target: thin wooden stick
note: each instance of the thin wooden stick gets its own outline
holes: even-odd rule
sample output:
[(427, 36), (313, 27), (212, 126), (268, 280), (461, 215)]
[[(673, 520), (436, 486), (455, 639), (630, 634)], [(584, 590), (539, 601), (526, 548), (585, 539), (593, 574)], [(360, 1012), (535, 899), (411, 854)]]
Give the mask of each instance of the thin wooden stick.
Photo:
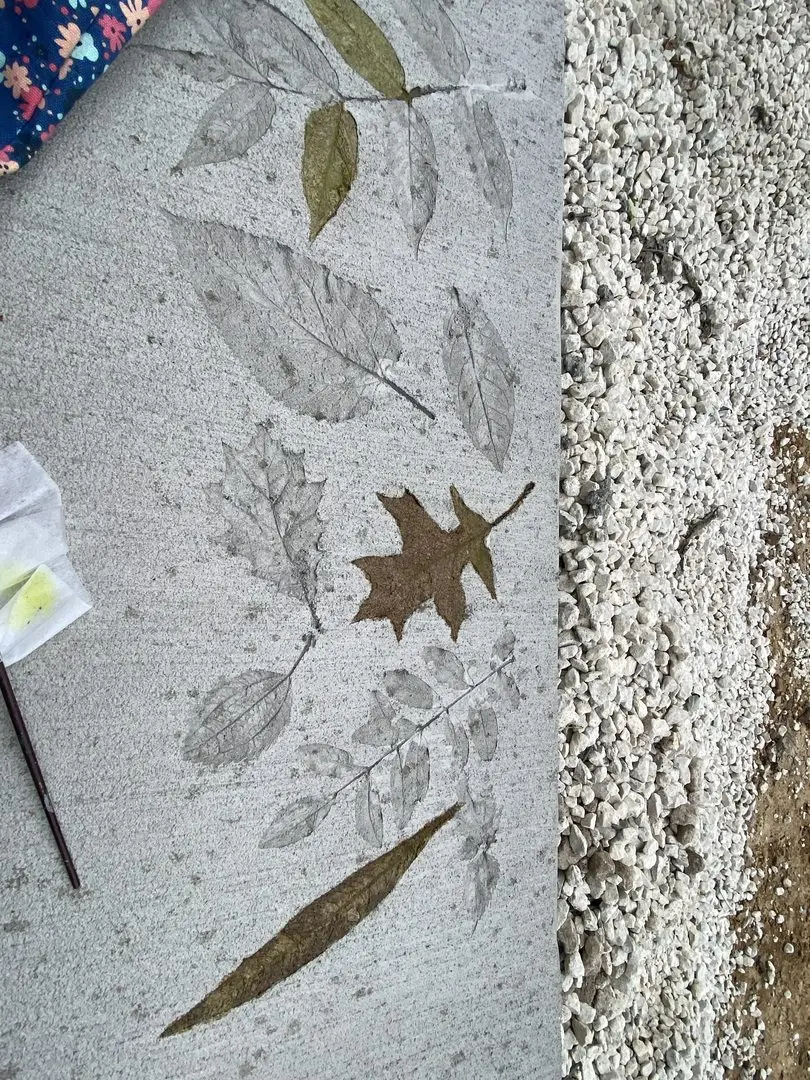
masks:
[(54, 809), (28, 732), (6, 668), (0, 660), (0, 691), (16, 734), (51, 830), (72, 886), (77, 890), (80, 886), (80, 881)]

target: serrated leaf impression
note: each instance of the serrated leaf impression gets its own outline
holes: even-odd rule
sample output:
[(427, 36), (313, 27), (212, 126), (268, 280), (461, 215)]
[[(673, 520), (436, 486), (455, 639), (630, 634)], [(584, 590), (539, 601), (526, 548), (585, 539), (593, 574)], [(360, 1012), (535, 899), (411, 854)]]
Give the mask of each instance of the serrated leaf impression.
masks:
[(291, 408), (320, 419), (338, 421), (365, 415), (372, 406), (375, 389), (383, 384), (431, 419), (436, 415), (386, 375), (386, 369), (401, 357), (401, 343), (389, 316), (371, 294), (329, 271), (326, 267), (274, 241), (219, 224), (187, 221), (167, 213), (180, 260), (207, 314), (231, 349), (249, 368), (264, 390)]
[(512, 436), (514, 423), (514, 392), (515, 370), (509, 355), (497, 331), (485, 313), (478, 299), (464, 296), (455, 288), (451, 288), (451, 311), (445, 326), (442, 355), (445, 372), (458, 416), (473, 445), (483, 453), (499, 471), (503, 469)]
[(177, 169), (224, 161), (241, 156), (269, 130), (275, 113), (275, 104), (268, 87), (251, 82), (239, 81), (224, 91), (203, 115), (181, 160), (178, 164)]
[(183, 755), (187, 760), (214, 767), (253, 759), (276, 741), (288, 722), (292, 702), (290, 675), (260, 670), (251, 670), (225, 680), (210, 691), (200, 707), (198, 724), (187, 735), (183, 745)]
[(306, 603), (317, 628), (316, 599), (317, 574), (323, 528), (318, 513), (325, 482), (308, 480), (304, 466), (304, 455), (286, 451), (267, 425), (258, 424), (250, 443), (240, 452), (224, 443), (225, 473), (223, 480), (209, 489), (209, 500), (226, 518), (229, 527), (221, 540), (230, 552), (247, 558), (257, 576), (274, 584), (279, 591)]
[(454, 817), (459, 808), (456, 804), (435, 817), (420, 829), (388, 851), (360, 868), (300, 911), (269, 941), (245, 960), (194, 1007), (168, 1025), (162, 1033), (163, 1037), (180, 1034), (198, 1025), (219, 1019), (238, 1006), (258, 997), (314, 960), (357, 926), (392, 892), (401, 878), (438, 830)]

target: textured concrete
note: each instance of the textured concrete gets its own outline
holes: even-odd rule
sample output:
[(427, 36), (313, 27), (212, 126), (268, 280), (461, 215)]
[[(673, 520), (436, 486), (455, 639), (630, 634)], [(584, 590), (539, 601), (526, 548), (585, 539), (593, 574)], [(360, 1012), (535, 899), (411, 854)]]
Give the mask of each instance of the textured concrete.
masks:
[[(561, 4), (457, 2), (452, 9), (471, 56), (470, 82), (493, 83), (512, 73), (525, 76), (528, 92), (489, 95), (512, 163), (515, 197), (507, 239), (460, 159), (450, 105), (438, 95), (424, 103), (436, 133), (441, 191), (416, 261), (392, 201), (377, 105), (356, 105), (361, 137), (360, 175), (344, 208), (310, 248), (298, 173), (306, 104), (290, 96), (279, 103), (272, 131), (242, 159), (171, 174), (201, 113), (219, 92), (148, 48), (130, 47), (69, 117), (60, 136), (0, 191), (0, 386), (0, 440), (22, 440), (62, 487), (73, 560), (95, 603), (92, 612), (14, 669), (13, 676), (85, 887), (76, 894), (68, 886), (9, 726), (0, 722), (0, 960), (3, 972), (0, 1077), (18, 1080), (173, 1080), (199, 1078), (507, 1077), (552, 1080), (559, 1075), (556, 895), (556, 626), (558, 386), (558, 262), (561, 195)], [(270, 993), (211, 1026), (164, 1041), (158, 1033), (303, 906), (372, 855), (355, 833), (351, 802), (336, 809), (313, 837), (283, 850), (259, 850), (260, 835), (281, 804), (314, 788), (295, 753), (302, 739), (351, 746), (350, 734), (366, 717), (366, 695), (388, 668), (418, 668), (425, 645), (450, 646), (449, 633), (431, 607), (413, 617), (398, 644), (388, 623), (350, 623), (368, 587), (350, 560), (397, 550), (397, 533), (373, 494), (411, 488), (443, 525), (451, 525), (450, 484), (490, 518), (506, 507), (530, 478), (538, 487), (522, 509), (491, 536), (500, 599), (494, 602), (469, 570), (464, 580), (471, 611), (459, 637), (458, 656), (485, 665), (505, 624), (515, 632), (520, 706), (502, 716), (498, 753), (486, 767), (471, 758), (471, 786), (489, 785), (503, 812), (495, 848), (502, 877), (474, 934), (462, 901), (464, 867), (454, 826), (442, 830), (376, 913), (324, 956)], [(435, 424), (389, 394), (362, 418), (331, 424), (297, 414), (266, 394), (213, 328), (177, 257), (164, 209), (183, 218), (212, 220), (283, 241), (373, 292), (397, 326), (404, 348), (398, 379), (435, 410)], [(222, 441), (241, 448), (267, 419), (288, 451), (304, 452), (308, 477), (326, 479), (317, 607), (323, 631), (296, 673), (293, 714), (281, 738), (253, 762), (209, 770), (184, 759), (180, 749), (199, 700), (217, 681), (248, 668), (288, 669), (310, 624), (307, 610), (214, 541), (224, 522), (205, 494), (223, 475)], [(517, 368), (514, 438), (502, 473), (472, 446), (455, 416), (440, 357), (449, 286), (480, 295)], [(195, 44), (180, 8), (169, 2), (142, 33), (142, 43), (176, 48)], [(383, 3), (368, 6), (394, 40), (413, 84), (430, 81), (430, 69)], [(446, 806), (455, 796), (437, 745), (433, 781), (412, 829)], [(364, 89), (332, 53), (343, 86)], [(302, 4), (283, 8), (317, 34)]]

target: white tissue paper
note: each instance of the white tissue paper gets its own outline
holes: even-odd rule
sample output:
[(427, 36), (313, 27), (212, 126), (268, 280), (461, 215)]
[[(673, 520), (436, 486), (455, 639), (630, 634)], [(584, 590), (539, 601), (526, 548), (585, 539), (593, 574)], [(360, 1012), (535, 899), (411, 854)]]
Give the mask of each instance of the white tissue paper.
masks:
[(90, 609), (91, 603), (67, 557), (67, 545), (60, 494), (56, 484), (18, 441), (0, 451), (0, 658), (6, 666), (16, 663)]

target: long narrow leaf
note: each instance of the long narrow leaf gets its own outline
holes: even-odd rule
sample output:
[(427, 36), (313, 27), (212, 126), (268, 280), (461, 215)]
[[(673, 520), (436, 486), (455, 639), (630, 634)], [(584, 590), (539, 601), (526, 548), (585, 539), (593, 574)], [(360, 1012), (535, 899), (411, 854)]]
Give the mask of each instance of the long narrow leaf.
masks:
[(366, 864), (303, 909), (286, 924), (281, 931), (222, 980), (217, 987), (190, 1010), (167, 1026), (161, 1036), (175, 1035), (189, 1030), (197, 1025), (219, 1019), (238, 1006), (258, 997), (314, 960), (343, 937), (372, 912), (392, 891), (435, 833), (458, 813), (459, 805), (454, 805), (433, 819), (412, 835), (384, 854)]

